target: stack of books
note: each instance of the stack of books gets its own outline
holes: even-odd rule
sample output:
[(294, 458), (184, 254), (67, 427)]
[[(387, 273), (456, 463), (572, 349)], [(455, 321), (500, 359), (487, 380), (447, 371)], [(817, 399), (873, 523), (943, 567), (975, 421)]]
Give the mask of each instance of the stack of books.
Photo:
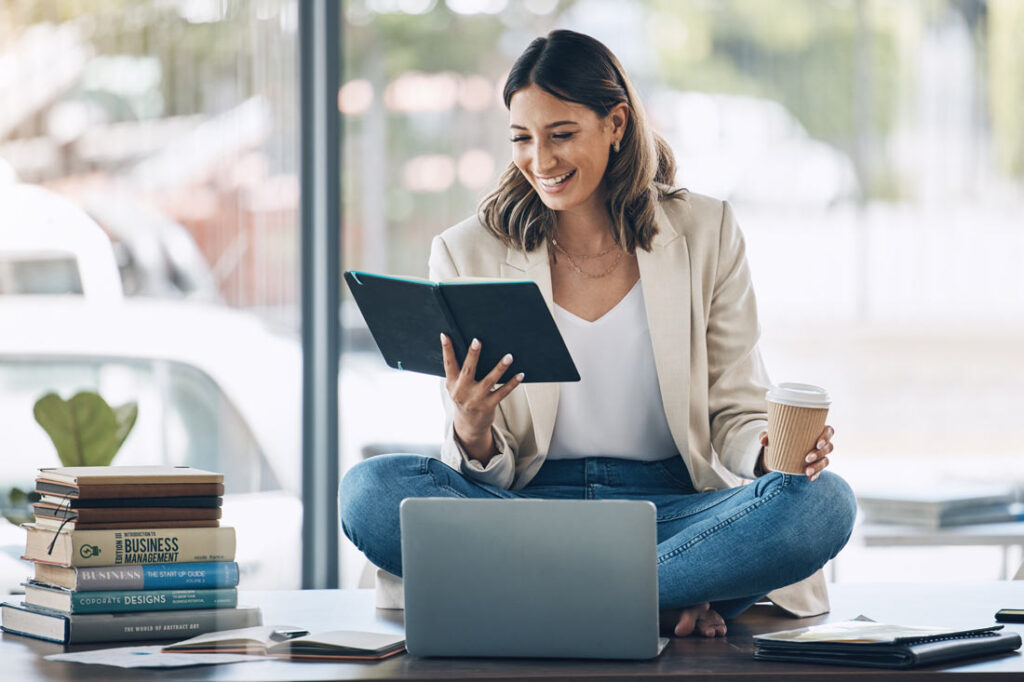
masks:
[(36, 523), (23, 525), (28, 534), (24, 558), (34, 563), (35, 573), (25, 584), (24, 604), (4, 603), (0, 609), (3, 631), (64, 643), (166, 639), (262, 624), (259, 609), (237, 607), (238, 566), (235, 562), (235, 529), (220, 526), (224, 475), (185, 467), (110, 467), (42, 468), (35, 484), (41, 499), (34, 506)]
[(1024, 504), (1017, 502), (1017, 493), (1015, 489), (1003, 485), (962, 482), (944, 482), (935, 485), (925, 486), (916, 489), (890, 490), (880, 489), (857, 493), (858, 504), (866, 523), (904, 524), (935, 529), (954, 526), (989, 523), (1011, 522), (1024, 520)]

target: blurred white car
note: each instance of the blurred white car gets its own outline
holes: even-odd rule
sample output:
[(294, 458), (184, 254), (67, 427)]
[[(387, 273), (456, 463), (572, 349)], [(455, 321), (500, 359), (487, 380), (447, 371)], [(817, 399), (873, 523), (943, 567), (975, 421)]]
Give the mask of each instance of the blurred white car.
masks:
[[(223, 307), (173, 301), (127, 299), (113, 306), (71, 296), (0, 296), (0, 419), (0, 433), (4, 434), (3, 458), (0, 462), (0, 491), (12, 486), (29, 489), (39, 466), (60, 466), (53, 445), (32, 414), (33, 404), (43, 393), (54, 390), (66, 398), (81, 389), (96, 390), (114, 406), (135, 399), (140, 413), (134, 429), (115, 459), (114, 464), (182, 464), (222, 472), (225, 476), (224, 524), (236, 526), (244, 588), (297, 588), (300, 582), (301, 540), (300, 464), (301, 460), (301, 351), (296, 339), (271, 332), (255, 316)], [(24, 533), (1, 521), (0, 540), (7, 556), (0, 556), (0, 594), (25, 579), (25, 565), (11, 558), (23, 547)]]
[(166, 298), (187, 298), (193, 301), (222, 302), (212, 270), (191, 235), (185, 227), (126, 191), (90, 190), (74, 197), (86, 213), (99, 224), (111, 240), (125, 296), (142, 296)]
[[(59, 195), (34, 185), (0, 184), (0, 381), (0, 500), (6, 501), (9, 488), (31, 489), (38, 467), (60, 465), (53, 445), (32, 414), (33, 402), (51, 390), (67, 398), (81, 389), (96, 390), (114, 405), (133, 400), (139, 403), (139, 417), (114, 464), (184, 464), (225, 473), (224, 524), (235, 526), (242, 585), (248, 589), (298, 587), (300, 582), (301, 351), (297, 338), (272, 332), (254, 315), (222, 306), (193, 301), (126, 298), (110, 238), (83, 209)], [(24, 547), (24, 532), (0, 518), (0, 595), (24, 581), (29, 566), (17, 560)], [(137, 236), (184, 254), (184, 264), (196, 255), (180, 246), (181, 234), (162, 224)], [(110, 221), (128, 214), (121, 213), (100, 212)]]
[(123, 289), (109, 238), (91, 218), (73, 203), (53, 192), (36, 185), (16, 184), (0, 184), (0, 294), (13, 295), (69, 294), (82, 296), (92, 301), (115, 302), (123, 299)]
[(0, 183), (0, 294), (76, 294), (99, 300), (119, 300), (124, 296), (144, 296), (221, 302), (212, 271), (186, 228), (136, 198), (130, 192), (96, 189), (74, 190), (71, 198), (35, 185)]

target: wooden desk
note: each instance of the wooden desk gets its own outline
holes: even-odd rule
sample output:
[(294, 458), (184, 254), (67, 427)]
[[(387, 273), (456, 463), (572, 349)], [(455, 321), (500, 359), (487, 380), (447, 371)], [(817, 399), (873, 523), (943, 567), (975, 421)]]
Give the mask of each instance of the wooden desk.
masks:
[[(904, 672), (754, 661), (752, 657), (752, 635), (863, 615), (882, 621), (963, 627), (991, 623), (994, 612), (1001, 607), (1024, 607), (1024, 581), (958, 585), (842, 584), (832, 587), (833, 612), (827, 616), (800, 620), (788, 618), (773, 607), (755, 607), (730, 624), (728, 638), (713, 640), (698, 638), (674, 639), (660, 657), (652, 661), (638, 662), (490, 659), (421, 659), (406, 654), (376, 663), (298, 663), (272, 661), (161, 670), (130, 669), (44, 661), (42, 656), (63, 651), (61, 646), (5, 633), (0, 641), (0, 679), (24, 682), (35, 680), (326, 680), (481, 679), (496, 680), (598, 678), (604, 681), (632, 679), (745, 680), (876, 680), (934, 679), (937, 673), (955, 672), (955, 681), (1024, 679), (1024, 657), (1018, 653), (966, 664)], [(241, 603), (262, 605), (266, 624), (296, 625), (315, 630), (351, 628), (401, 631), (401, 612), (374, 610), (372, 590), (245, 593)], [(1024, 625), (1007, 625), (1024, 634)]]

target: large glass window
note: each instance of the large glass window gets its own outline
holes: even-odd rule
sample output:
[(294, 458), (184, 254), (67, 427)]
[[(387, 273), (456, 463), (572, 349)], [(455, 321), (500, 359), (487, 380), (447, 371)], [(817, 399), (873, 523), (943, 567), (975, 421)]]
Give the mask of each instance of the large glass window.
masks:
[[(837, 430), (834, 468), (862, 491), (878, 487), (918, 487), (953, 478), (1005, 483), (1024, 480), (1019, 445), (1007, 430), (1024, 398), (1024, 367), (1018, 350), (1024, 342), (1024, 285), (1016, 270), (1024, 257), (1022, 96), (1024, 9), (1015, 2), (861, 0), (772, 2), (677, 0), (421, 0), (356, 0), (346, 3), (345, 80), (338, 100), (345, 117), (345, 267), (424, 276), (431, 236), (470, 215), (511, 159), (500, 92), (506, 72), (531, 39), (555, 28), (573, 28), (601, 39), (618, 55), (640, 91), (653, 123), (676, 151), (679, 185), (731, 201), (744, 230), (761, 313), (764, 352), (773, 380), (824, 384), (835, 398), (830, 420)], [(352, 315), (346, 359), (345, 467), (372, 453), (439, 442), (441, 421), (437, 381), (388, 371)], [(854, 542), (839, 560), (837, 579), (893, 579), (900, 567), (927, 565), (936, 578), (997, 577), (1000, 562), (997, 548), (946, 550), (863, 550)], [(872, 560), (887, 551), (889, 562)]]
[[(52, 390), (67, 398), (79, 390), (96, 390), (111, 404), (137, 401), (140, 417), (113, 464), (157, 463), (188, 464), (225, 473), (224, 524), (236, 527), (243, 588), (296, 588), (300, 582), (301, 360), (298, 261), (298, 139), (297, 2), (293, 0), (88, 0), (73, 3), (14, 0), (0, 5), (0, 327), (0, 423), (5, 437), (0, 472), (0, 495), (5, 502), (11, 487), (30, 487), (37, 467), (59, 465), (54, 447), (32, 416), (35, 399)], [(23, 532), (0, 519), (0, 594), (18, 586), (28, 572), (14, 560), (23, 550)]]
[[(472, 213), (511, 158), (500, 94), (507, 69), (532, 38), (562, 26), (603, 40), (620, 58), (678, 160), (678, 184), (731, 201), (743, 227), (762, 317), (763, 351), (774, 379), (818, 383), (830, 388), (837, 431), (834, 468), (861, 490), (949, 480), (1024, 481), (1019, 449), (1007, 428), (1024, 399), (1024, 11), (1019, 2), (936, 0), (350, 0), (344, 3), (342, 82), (344, 267), (423, 277), (432, 236)], [(0, 493), (25, 484), (35, 466), (57, 463), (33, 418), (31, 404), (43, 391), (99, 390), (112, 402), (140, 401), (140, 423), (117, 460), (210, 462), (225, 470), (241, 545), (261, 542), (258, 523), (242, 513), (272, 501), (276, 509), (299, 510), (301, 355), (299, 348), (297, 0), (9, 0), (0, 6), (0, 424), (30, 451), (0, 461)], [(435, 452), (443, 429), (437, 380), (387, 369), (345, 291), (340, 456), (343, 471), (362, 458), (389, 451)], [(995, 577), (998, 561), (961, 549), (956, 556), (932, 554), (933, 576)], [(242, 586), (298, 586), (298, 530), (280, 533), (280, 572)], [(869, 550), (840, 557), (839, 579), (888, 578)], [(348, 545), (344, 553), (344, 585), (366, 584), (363, 559)], [(0, 524), (0, 547), (15, 557), (23, 540), (18, 529)]]

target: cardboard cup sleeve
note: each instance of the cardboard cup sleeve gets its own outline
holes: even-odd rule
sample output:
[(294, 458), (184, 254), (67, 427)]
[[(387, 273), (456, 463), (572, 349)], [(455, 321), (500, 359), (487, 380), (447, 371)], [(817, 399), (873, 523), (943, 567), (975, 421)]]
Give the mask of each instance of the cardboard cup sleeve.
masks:
[(817, 438), (823, 431), (828, 413), (828, 408), (801, 407), (768, 401), (768, 422), (769, 444), (766, 454), (766, 463), (769, 470), (804, 475), (808, 464), (805, 460), (806, 455), (815, 448)]

